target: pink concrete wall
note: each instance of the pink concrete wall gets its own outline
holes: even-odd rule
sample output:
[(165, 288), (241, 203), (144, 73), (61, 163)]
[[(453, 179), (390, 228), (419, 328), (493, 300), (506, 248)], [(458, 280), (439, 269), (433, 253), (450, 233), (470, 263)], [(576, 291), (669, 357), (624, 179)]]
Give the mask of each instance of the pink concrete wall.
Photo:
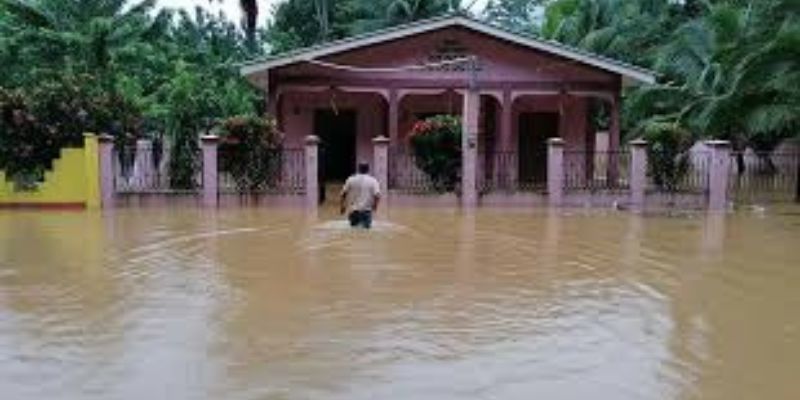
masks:
[(292, 148), (301, 148), (305, 137), (314, 133), (314, 114), (317, 109), (332, 109), (332, 102), (338, 110), (355, 110), (357, 115), (356, 150), (356, 156), (357, 162), (372, 162), (372, 138), (381, 135), (386, 135), (386, 101), (378, 94), (331, 92), (288, 92), (282, 96), (279, 109), (281, 123), (285, 136), (285, 146)]
[[(585, 137), (587, 129), (587, 121), (586, 114), (588, 111), (588, 99), (581, 97), (569, 96), (565, 102), (564, 107), (566, 126), (563, 131), (564, 132), (565, 150), (583, 150), (585, 147)], [(521, 97), (514, 102), (512, 116), (512, 126), (511, 139), (512, 147), (515, 148), (518, 142), (519, 128), (518, 124), (520, 114), (531, 112), (548, 112), (559, 113), (560, 109), (560, 100), (558, 95), (543, 95), (539, 96), (527, 95)]]

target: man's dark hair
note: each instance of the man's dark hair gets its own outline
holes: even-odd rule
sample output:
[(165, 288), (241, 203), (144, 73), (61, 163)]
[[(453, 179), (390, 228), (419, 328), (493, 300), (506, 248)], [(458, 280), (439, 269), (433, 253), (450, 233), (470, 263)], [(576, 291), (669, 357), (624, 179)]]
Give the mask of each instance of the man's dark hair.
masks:
[(369, 164), (365, 163), (359, 163), (358, 166), (358, 173), (362, 174), (366, 174), (369, 173)]

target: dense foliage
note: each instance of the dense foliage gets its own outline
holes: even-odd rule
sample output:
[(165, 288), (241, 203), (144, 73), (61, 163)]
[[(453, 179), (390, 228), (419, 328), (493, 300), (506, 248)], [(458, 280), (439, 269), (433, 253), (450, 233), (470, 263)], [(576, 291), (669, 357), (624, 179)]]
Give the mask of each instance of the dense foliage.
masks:
[[(0, 165), (11, 170), (11, 176), (41, 176), (64, 145), (78, 145), (84, 132), (108, 133), (117, 137), (119, 144), (131, 143), (137, 137), (165, 137), (176, 156), (171, 158), (170, 181), (174, 188), (194, 187), (199, 135), (209, 131), (216, 120), (233, 115), (254, 114), (260, 107), (255, 90), (238, 76), (236, 64), (262, 52), (250, 44), (244, 31), (222, 15), (212, 15), (198, 8), (195, 12), (162, 10), (157, 12), (153, 0), (134, 3), (123, 0), (42, 0), (36, 1), (0, 0), (0, 85), (3, 92), (13, 93), (34, 125), (23, 126), (5, 121), (0, 126)], [(17, 151), (35, 143), (35, 154)]]
[(221, 125), (220, 130), (221, 144), (219, 148), (220, 156), (220, 169), (230, 174), (236, 185), (237, 190), (241, 192), (252, 192), (266, 189), (278, 183), (281, 164), (281, 152), (283, 139), (273, 119), (250, 116), (237, 116), (225, 120)]
[(458, 183), (461, 169), (461, 143), (462, 129), (460, 117), (449, 115), (437, 115), (425, 119), (414, 124), (408, 138), (413, 153), (415, 165), (428, 176), (435, 189), (442, 191), (450, 191), (455, 189)]

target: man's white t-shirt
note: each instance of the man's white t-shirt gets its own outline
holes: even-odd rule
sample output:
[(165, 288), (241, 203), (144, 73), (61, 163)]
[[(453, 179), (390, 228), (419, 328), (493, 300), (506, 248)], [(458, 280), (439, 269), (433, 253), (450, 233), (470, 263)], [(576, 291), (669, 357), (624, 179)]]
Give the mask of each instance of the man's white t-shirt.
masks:
[(378, 180), (371, 176), (366, 174), (356, 174), (347, 179), (342, 191), (347, 197), (348, 211), (371, 211), (375, 203), (376, 196), (380, 196), (380, 186)]

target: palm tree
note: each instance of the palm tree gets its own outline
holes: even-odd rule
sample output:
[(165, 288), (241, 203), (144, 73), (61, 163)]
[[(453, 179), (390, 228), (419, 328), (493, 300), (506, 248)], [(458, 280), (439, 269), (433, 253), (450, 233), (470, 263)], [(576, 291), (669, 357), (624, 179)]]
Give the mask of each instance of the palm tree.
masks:
[(144, 39), (150, 39), (166, 30), (171, 14), (166, 11), (160, 11), (155, 18), (151, 17), (157, 0), (146, 0), (127, 8), (127, 0), (84, 0), (79, 2), (66, 0), (44, 0), (40, 2), (34, 2), (19, 0), (0, 0), (0, 9), (5, 9), (10, 17), (28, 29), (24, 37), (30, 38), (30, 46), (47, 46), (53, 55), (52, 59), (59, 63), (62, 57), (80, 55), (70, 61), (74, 63), (85, 63), (90, 72), (102, 74), (109, 69), (117, 56), (125, 52), (126, 47), (136, 44)]
[(243, 22), (246, 34), (248, 45), (252, 50), (256, 44), (256, 37), (257, 23), (259, 11), (257, 0), (240, 0), (240, 7), (244, 15)]

